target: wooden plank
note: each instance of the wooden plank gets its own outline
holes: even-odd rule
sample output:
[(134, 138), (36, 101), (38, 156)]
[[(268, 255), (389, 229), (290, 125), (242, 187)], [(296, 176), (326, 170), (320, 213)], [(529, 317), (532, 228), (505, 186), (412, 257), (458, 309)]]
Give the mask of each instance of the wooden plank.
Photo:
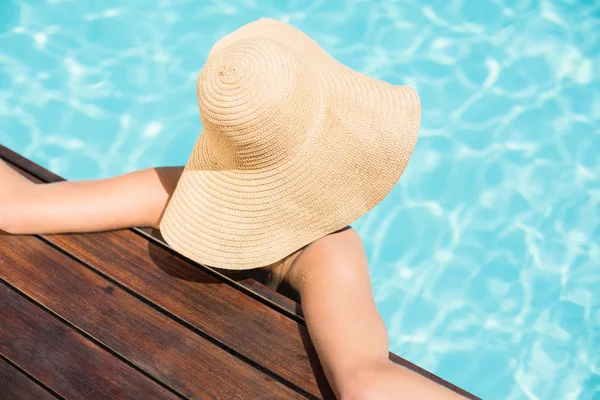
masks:
[[(299, 387), (314, 394), (319, 392), (327, 398), (333, 395), (325, 377), (305, 327), (305, 323), (300, 304), (293, 300), (285, 297), (253, 279), (245, 277), (245, 271), (233, 271), (222, 273), (224, 271), (197, 264), (189, 260), (170, 249), (161, 237), (155, 233), (144, 231), (140, 229), (101, 233), (102, 238), (111, 236), (111, 240), (118, 240), (113, 235), (121, 235), (121, 247), (124, 252), (128, 243), (136, 240), (129, 232), (136, 232), (165, 250), (181, 263), (187, 263), (187, 267), (181, 265), (176, 268), (188, 269), (190, 265), (206, 270), (224, 281), (230, 283), (234, 280), (232, 287), (254, 294), (254, 298), (266, 299), (273, 309), (280, 311), (298, 323), (297, 327), (298, 331), (291, 338), (280, 339), (293, 349), (301, 342), (297, 340), (298, 335), (306, 352), (306, 358), (299, 361), (303, 366), (295, 367), (294, 376), (301, 377)], [(105, 270), (106, 264), (103, 260), (103, 253), (88, 248), (90, 235), (54, 235), (45, 237), (67, 251), (73, 251), (87, 263), (101, 271), (110, 275), (112, 271)], [(63, 179), (0, 145), (0, 156), (22, 169), (26, 169), (41, 178), (33, 177), (34, 180), (53, 181), (58, 181)], [(477, 397), (389, 351), (389, 359), (422, 375), (470, 399), (477, 399)], [(290, 369), (291, 361), (295, 358), (287, 358), (287, 364), (282, 364), (279, 368), (270, 364), (274, 371), (297, 385), (299, 380), (295, 380), (285, 372)], [(138, 260), (144, 265), (153, 265), (153, 259), (147, 254), (137, 254)], [(171, 309), (169, 305), (161, 304), (167, 310), (179, 316), (177, 308), (185, 308), (190, 306), (175, 303), (176, 309)], [(192, 301), (199, 294), (195, 291), (188, 291), (184, 299)], [(155, 277), (157, 284), (163, 283), (169, 286), (168, 276)], [(199, 329), (203, 329), (197, 323), (190, 319), (186, 321)], [(148, 253), (152, 252), (153, 246), (148, 244)], [(151, 301), (158, 301), (151, 295), (147, 298)], [(277, 360), (281, 360), (286, 354), (279, 354)], [(84, 250), (90, 250), (85, 254), (80, 254)], [(144, 283), (143, 281), (133, 280), (137, 283)], [(172, 300), (181, 301), (182, 297)], [(255, 338), (253, 334), (248, 338)], [(27, 172), (23, 172), (27, 175), (32, 176)], [(151, 288), (146, 288), (147, 293)], [(166, 262), (170, 257), (166, 256)], [(172, 290), (171, 287), (164, 290)], [(271, 345), (268, 351), (272, 351)]]
[[(231, 281), (235, 287), (264, 300), (264, 303), (272, 307), (285, 314), (296, 321), (304, 321), (304, 317), (300, 303), (299, 293), (285, 285), (274, 288), (267, 284), (267, 271), (260, 268), (236, 271), (232, 270), (216, 269), (205, 266), (208, 269), (215, 271), (217, 275), (221, 274), (225, 277), (224, 281)], [(170, 250), (170, 247), (162, 236), (159, 230), (151, 228), (133, 228), (132, 231)], [(182, 255), (181, 257), (189, 261), (191, 263), (198, 264)]]
[(0, 353), (55, 392), (66, 398), (79, 399), (105, 399), (116, 398), (139, 399), (174, 399), (178, 397), (105, 351), (26, 299), (4, 284), (0, 285)]
[(0, 392), (4, 398), (14, 400), (29, 400), (33, 399), (40, 400), (53, 400), (57, 398), (30, 379), (24, 374), (9, 364), (0, 357)]
[(316, 396), (321, 396), (320, 385), (325, 391), (328, 385), (306, 327), (299, 323), (247, 296), (178, 256), (153, 243), (140, 240), (131, 232), (124, 230), (109, 234), (99, 233), (80, 235), (46, 235), (49, 240), (119, 283), (206, 334), (216, 338), (223, 344)]
[[(199, 398), (295, 399), (303, 397), (267, 374), (260, 371), (188, 329), (76, 262), (33, 236), (2, 236), (0, 243), (0, 277), (37, 302), (43, 305), (142, 370), (186, 397)], [(16, 326), (14, 332), (30, 328)]]

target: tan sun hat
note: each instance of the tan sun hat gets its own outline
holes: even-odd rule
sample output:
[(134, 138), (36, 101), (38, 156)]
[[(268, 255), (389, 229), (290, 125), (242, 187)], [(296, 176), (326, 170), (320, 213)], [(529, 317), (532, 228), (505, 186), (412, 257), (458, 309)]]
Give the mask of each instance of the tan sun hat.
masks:
[(274, 263), (308, 244), (353, 222), (375, 206), (389, 193), (404, 171), (417, 139), (421, 111), (419, 97), (413, 89), (374, 79), (348, 68), (329, 55), (314, 41), (301, 31), (281, 21), (263, 18), (247, 24), (219, 40), (212, 48), (197, 80), (197, 92), (203, 128), (161, 222), (160, 229), (168, 245), (193, 260), (212, 267), (236, 270), (252, 269)]

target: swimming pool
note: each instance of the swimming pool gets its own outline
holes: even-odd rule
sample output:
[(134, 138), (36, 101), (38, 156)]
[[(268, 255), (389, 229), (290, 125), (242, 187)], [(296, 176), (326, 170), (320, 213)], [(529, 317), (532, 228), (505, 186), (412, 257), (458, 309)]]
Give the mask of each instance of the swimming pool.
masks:
[(211, 46), (218, 38), (245, 23), (263, 16), (283, 19), (310, 34), (337, 59), (358, 70), (391, 83), (412, 85), (420, 94), (423, 107), (421, 135), (409, 166), (389, 197), (353, 224), (365, 241), (376, 300), (390, 334), (390, 350), (485, 399), (600, 399), (600, 16), (600, 3), (592, 0), (310, 1), (217, 0), (210, 2), (175, 0), (102, 1), (3, 1), (0, 7), (0, 142), (68, 179), (107, 177), (145, 167), (184, 163), (201, 129), (193, 84)]

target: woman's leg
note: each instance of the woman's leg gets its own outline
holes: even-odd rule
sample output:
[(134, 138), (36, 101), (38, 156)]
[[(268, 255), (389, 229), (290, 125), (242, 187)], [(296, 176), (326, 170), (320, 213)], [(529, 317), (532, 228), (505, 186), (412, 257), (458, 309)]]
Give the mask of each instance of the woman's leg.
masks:
[(463, 397), (389, 360), (388, 335), (383, 321), (377, 309), (372, 291), (366, 255), (360, 237), (354, 229), (350, 228), (326, 236), (312, 243), (297, 255), (287, 277), (291, 286), (300, 293), (302, 308), (311, 338), (329, 382), (337, 397), (343, 399), (462, 399)]
[(34, 184), (11, 168), (8, 164), (0, 160), (0, 229), (13, 234), (39, 234), (100, 231), (137, 226), (146, 226), (157, 227), (170, 197), (184, 168), (182, 167), (167, 167), (146, 169), (106, 179), (79, 181), (69, 181), (44, 184)]

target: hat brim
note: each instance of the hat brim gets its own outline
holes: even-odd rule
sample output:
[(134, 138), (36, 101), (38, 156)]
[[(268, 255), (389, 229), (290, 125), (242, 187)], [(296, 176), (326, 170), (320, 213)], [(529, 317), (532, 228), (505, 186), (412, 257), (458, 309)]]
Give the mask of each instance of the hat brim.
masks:
[[(269, 169), (255, 170), (227, 170), (211, 168), (206, 161), (212, 158), (206, 132), (201, 133), (160, 224), (161, 233), (169, 245), (182, 254), (202, 264), (232, 270), (245, 270), (269, 265), (322, 237), (343, 228), (369, 211), (390, 192), (404, 171), (416, 143), (420, 122), (420, 103), (417, 93), (411, 88), (385, 84), (393, 101), (387, 101), (387, 108), (392, 109), (397, 122), (392, 132), (379, 132), (377, 121), (367, 118), (356, 121), (351, 115), (357, 111), (331, 97), (328, 107), (338, 118), (319, 121), (316, 132), (294, 156)], [(381, 89), (380, 82), (353, 71), (364, 83), (356, 86), (361, 91), (352, 95), (373, 100), (365, 106), (372, 108), (381, 103), (372, 94)], [(350, 126), (344, 126), (343, 119), (348, 118)], [(382, 112), (380, 118), (387, 118), (387, 112)]]

